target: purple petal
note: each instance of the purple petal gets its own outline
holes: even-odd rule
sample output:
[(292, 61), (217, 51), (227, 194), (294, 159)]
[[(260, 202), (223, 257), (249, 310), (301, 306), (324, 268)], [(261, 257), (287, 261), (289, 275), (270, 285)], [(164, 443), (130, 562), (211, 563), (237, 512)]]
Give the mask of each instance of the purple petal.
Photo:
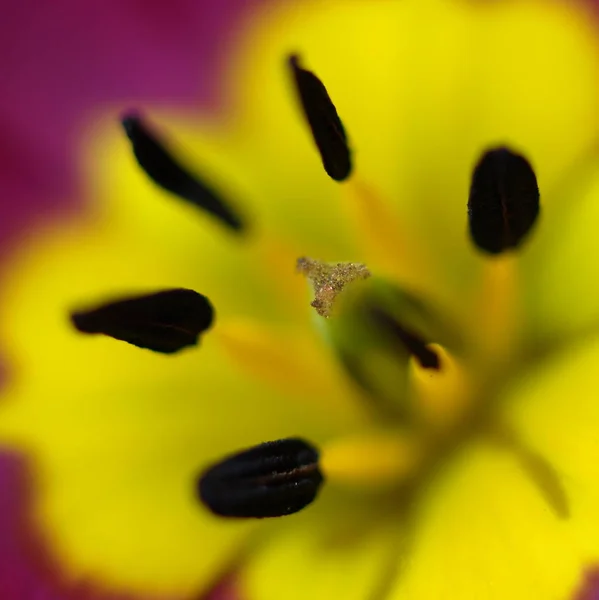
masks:
[[(4, 600), (180, 600), (161, 597), (135, 596), (121, 594), (117, 592), (104, 590), (97, 586), (98, 582), (82, 581), (74, 583), (65, 581), (58, 566), (52, 558), (39, 534), (31, 526), (31, 473), (22, 457), (15, 454), (0, 451), (0, 598)], [(234, 575), (225, 577), (210, 593), (205, 596), (203, 600), (240, 600)]]
[(67, 584), (62, 577), (60, 570), (52, 558), (39, 534), (32, 529), (30, 518), (32, 513), (29, 490), (31, 486), (30, 473), (21, 457), (7, 452), (0, 452), (0, 599), (5, 600), (170, 600), (165, 598), (134, 597), (100, 589), (95, 582), (81, 581)]
[(205, 596), (202, 600), (243, 600), (234, 574), (227, 576)]
[(573, 600), (599, 600), (599, 567), (595, 567), (590, 569), (585, 573), (581, 589), (573, 596)]
[(222, 68), (228, 41), (247, 12), (263, 0), (110, 0), (85, 2), (66, 0), (45, 3), (34, 0), (4, 0), (0, 22), (0, 88), (0, 131), (0, 242), (6, 255), (6, 246), (31, 219), (74, 207), (76, 194), (75, 181), (74, 141), (86, 113), (108, 102), (112, 105), (162, 101), (172, 104), (197, 104), (212, 108), (218, 104), (218, 75)]

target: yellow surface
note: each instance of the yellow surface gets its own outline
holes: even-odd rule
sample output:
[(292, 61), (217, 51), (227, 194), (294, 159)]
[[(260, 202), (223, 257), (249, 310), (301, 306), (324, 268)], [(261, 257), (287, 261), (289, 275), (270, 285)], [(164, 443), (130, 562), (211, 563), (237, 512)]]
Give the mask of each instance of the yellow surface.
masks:
[(332, 482), (352, 486), (361, 486), (376, 492), (379, 487), (391, 486), (415, 473), (421, 461), (422, 450), (416, 438), (408, 433), (393, 430), (387, 433), (379, 431), (350, 436), (332, 441), (323, 448), (321, 454), (321, 468), (326, 478)]

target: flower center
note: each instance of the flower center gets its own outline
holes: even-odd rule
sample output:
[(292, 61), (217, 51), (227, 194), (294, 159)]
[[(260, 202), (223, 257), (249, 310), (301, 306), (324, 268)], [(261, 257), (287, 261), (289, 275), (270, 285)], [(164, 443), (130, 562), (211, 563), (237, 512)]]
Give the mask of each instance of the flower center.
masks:
[(357, 263), (339, 263), (332, 265), (313, 259), (302, 257), (297, 260), (297, 271), (307, 276), (312, 283), (315, 291), (315, 298), (311, 304), (316, 310), (318, 314), (324, 317), (330, 317), (337, 297), (347, 285), (354, 281), (367, 279), (371, 274), (365, 265)]
[[(302, 509), (315, 500), (324, 479), (348, 485), (361, 485), (373, 489), (403, 486), (422, 477), (475, 428), (514, 451), (525, 469), (539, 485), (558, 514), (567, 514), (567, 502), (549, 465), (526, 449), (507, 429), (481, 415), (485, 393), (472, 375), (472, 367), (450, 345), (444, 344), (432, 310), (412, 294), (398, 288), (406, 273), (398, 263), (407, 261), (407, 252), (398, 260), (395, 250), (401, 241), (383, 199), (366, 182), (354, 181), (348, 188), (350, 202), (354, 202), (380, 263), (366, 265), (356, 262), (329, 263), (304, 256), (297, 261), (297, 270), (313, 284), (315, 296), (311, 304), (325, 324), (323, 329), (350, 378), (372, 402), (380, 417), (378, 429), (338, 439), (318, 450), (309, 442), (294, 438), (268, 442), (230, 456), (205, 470), (198, 479), (198, 496), (205, 506), (219, 516), (261, 518), (287, 515)], [(506, 283), (501, 277), (511, 270), (502, 268), (504, 255), (519, 248), (535, 224), (539, 213), (539, 192), (534, 171), (524, 156), (501, 146), (485, 151), (474, 169), (468, 204), (469, 232), (475, 249), (491, 260), (489, 286)], [(110, 301), (93, 309), (72, 313), (73, 324), (82, 333), (101, 333), (156, 352), (173, 353), (197, 343), (199, 335), (212, 326), (215, 314), (208, 299), (192, 290), (177, 289)], [(248, 225), (234, 205), (180, 164), (138, 116), (128, 114), (122, 122), (139, 165), (156, 184), (212, 215), (231, 231), (242, 233)], [(292, 84), (326, 173), (336, 182), (346, 182), (352, 175), (353, 159), (346, 130), (321, 79), (301, 66), (299, 57), (293, 54), (288, 60)], [(493, 316), (501, 328), (510, 309), (509, 294), (497, 294)], [(495, 346), (499, 357), (510, 348)]]

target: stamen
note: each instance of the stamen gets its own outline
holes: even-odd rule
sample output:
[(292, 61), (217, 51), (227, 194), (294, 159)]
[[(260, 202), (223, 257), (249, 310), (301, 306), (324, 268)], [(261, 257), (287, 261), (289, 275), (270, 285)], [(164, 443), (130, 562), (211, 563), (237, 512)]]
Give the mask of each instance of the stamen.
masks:
[(343, 181), (348, 178), (352, 170), (351, 154), (345, 129), (338, 115), (335, 107), (322, 81), (313, 73), (302, 68), (299, 64), (299, 56), (291, 55), (288, 61), (303, 111), (312, 132), (313, 137), (320, 153), (324, 168), (328, 175), (336, 181)]
[[(219, 322), (219, 327), (214, 330), (213, 335), (236, 366), (245, 373), (264, 382), (281, 393), (302, 395), (302, 402), (313, 402), (318, 408), (319, 413), (339, 410), (341, 406), (345, 408), (348, 400), (348, 391), (344, 386), (345, 380), (330, 367), (326, 350), (311, 337), (300, 332), (293, 334), (286, 330), (280, 331), (275, 328), (268, 328), (249, 319), (232, 318)], [(322, 397), (327, 397), (326, 407), (322, 403)]]
[(198, 492), (203, 503), (215, 514), (226, 517), (257, 518), (275, 517), (287, 515), (300, 511), (315, 500), (323, 480), (319, 465), (319, 453), (313, 446), (303, 440), (294, 437), (262, 444), (248, 449), (231, 456), (211, 467), (202, 474), (198, 483)]
[(519, 247), (537, 220), (540, 209), (540, 196), (535, 174), (530, 164), (524, 157), (513, 152), (507, 148), (502, 147), (487, 151), (476, 166), (473, 175), (468, 204), (469, 221), (471, 237), (478, 248), (491, 254), (498, 254), (512, 248)]
[(521, 296), (522, 288), (519, 269), (518, 256), (513, 254), (505, 254), (492, 261), (486, 261), (481, 273), (481, 281), (474, 304), (471, 308), (472, 319), (477, 325), (473, 333), (472, 343), (479, 345), (485, 356), (485, 361), (498, 366), (505, 361), (509, 361), (515, 358), (514, 349), (517, 337), (521, 328), (523, 304)]
[(451, 354), (444, 348), (436, 344), (431, 344), (430, 349), (437, 355), (439, 362), (438, 370), (424, 369), (416, 358), (410, 361), (409, 367), (410, 377), (410, 404), (414, 406), (421, 422), (434, 432), (443, 434), (454, 430), (472, 410), (472, 404), (477, 398), (471, 375), (461, 360)]
[(391, 208), (392, 202), (382, 194), (380, 190), (370, 183), (355, 177), (343, 189), (345, 197), (342, 205), (354, 230), (355, 237), (360, 246), (360, 255), (367, 264), (377, 264), (377, 273), (401, 281), (403, 285), (414, 290), (425, 289), (436, 281), (434, 267), (436, 262), (431, 260), (425, 242), (416, 236), (407, 224), (401, 222)]
[(149, 177), (157, 184), (168, 191), (204, 210), (220, 219), (227, 226), (237, 232), (245, 228), (245, 224), (238, 214), (233, 210), (223, 198), (205, 183), (190, 173), (176, 160), (159, 140), (143, 122), (139, 116), (133, 115), (127, 115), (122, 120), (122, 124), (128, 137), (131, 141), (134, 154), (139, 164)]
[(328, 444), (322, 451), (322, 469), (328, 480), (347, 485), (366, 486), (371, 490), (400, 483), (415, 473), (424, 456), (424, 449), (418, 437), (405, 432), (395, 430), (391, 433), (380, 432), (360, 434), (338, 439)]
[(417, 359), (422, 368), (438, 370), (440, 367), (440, 362), (437, 353), (432, 349), (430, 345), (415, 333), (407, 329), (392, 315), (387, 311), (377, 306), (372, 306), (368, 308), (368, 315), (378, 329), (387, 333), (394, 338), (413, 356)]
[(330, 317), (336, 298), (347, 285), (353, 281), (366, 279), (372, 275), (365, 265), (358, 263), (341, 263), (331, 264), (305, 257), (297, 259), (297, 270), (308, 278), (313, 285), (315, 292), (315, 298), (310, 305), (315, 308), (318, 314), (326, 318)]
[(192, 290), (184, 289), (172, 289), (151, 294), (113, 301), (89, 310), (72, 312), (71, 321), (79, 332), (91, 334), (102, 334), (127, 342), (136, 346), (167, 354), (174, 353), (188, 346), (197, 345), (199, 335), (211, 326), (214, 316), (214, 310), (209, 300), (204, 296)]

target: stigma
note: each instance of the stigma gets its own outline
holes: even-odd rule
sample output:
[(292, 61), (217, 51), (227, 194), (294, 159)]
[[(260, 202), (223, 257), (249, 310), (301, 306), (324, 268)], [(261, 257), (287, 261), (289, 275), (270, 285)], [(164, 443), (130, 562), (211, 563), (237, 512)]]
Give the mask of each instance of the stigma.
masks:
[(315, 297), (311, 304), (318, 314), (326, 318), (331, 316), (337, 296), (344, 290), (347, 285), (353, 282), (369, 278), (371, 274), (365, 264), (348, 262), (328, 264), (322, 261), (304, 257), (297, 259), (296, 270), (307, 277), (314, 287)]

